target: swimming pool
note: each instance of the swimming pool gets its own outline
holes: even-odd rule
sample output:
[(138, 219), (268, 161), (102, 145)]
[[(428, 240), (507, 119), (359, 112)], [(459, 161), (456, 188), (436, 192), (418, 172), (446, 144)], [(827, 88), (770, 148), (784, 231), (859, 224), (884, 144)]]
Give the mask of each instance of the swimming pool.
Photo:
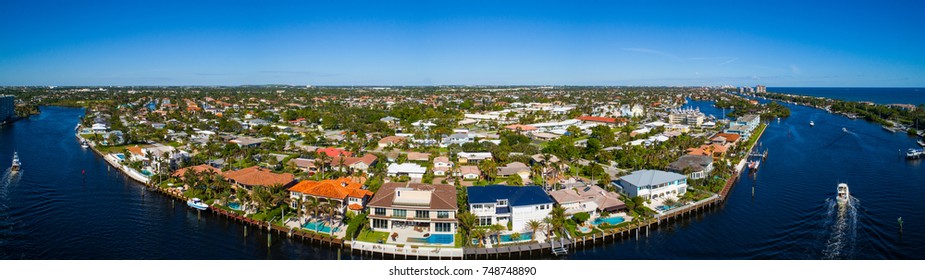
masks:
[(153, 175), (154, 174), (150, 171), (146, 169), (142, 169), (141, 172), (144, 175), (149, 177)]
[(240, 211), (241, 209), (240, 203), (236, 202), (231, 202), (229, 203), (228, 203), (227, 207), (231, 208), (229, 209)]
[(320, 222), (310, 222), (303, 225), (303, 227), (309, 230), (318, 232), (327, 233), (331, 233), (333, 229), (327, 226), (323, 223), (319, 221)]
[(532, 239), (532, 232), (527, 232), (529, 233), (520, 233), (519, 239), (515, 240), (511, 239), (511, 234), (503, 235), (499, 236), (502, 243), (507, 242), (511, 242), (528, 241)]
[(601, 218), (599, 217), (592, 221), (592, 224), (596, 226), (600, 226), (601, 224), (606, 223), (610, 225), (615, 225), (624, 222), (625, 220), (623, 217), (619, 216), (613, 216), (615, 217)]
[(124, 161), (125, 159), (125, 155), (123, 154), (116, 154), (116, 157), (119, 158), (119, 159)]
[(433, 244), (442, 244), (446, 245), (454, 243), (454, 234), (432, 234), (425, 238), (419, 238), (409, 237), (408, 240), (410, 242), (424, 243)]

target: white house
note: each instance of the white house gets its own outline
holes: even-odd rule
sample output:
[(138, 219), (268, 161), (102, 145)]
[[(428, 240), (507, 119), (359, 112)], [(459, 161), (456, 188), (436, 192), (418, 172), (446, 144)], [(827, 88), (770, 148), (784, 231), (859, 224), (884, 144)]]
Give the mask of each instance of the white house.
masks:
[(477, 216), (478, 226), (484, 226), (498, 224), (505, 226), (509, 231), (520, 232), (530, 231), (527, 225), (530, 220), (541, 221), (551, 213), (553, 202), (547, 193), (539, 186), (513, 186), (495, 185), (480, 187), (467, 187), (468, 205), (471, 213)]
[(404, 175), (413, 178), (422, 178), (425, 173), (427, 169), (424, 167), (417, 164), (411, 163), (405, 163), (401, 164), (393, 163), (387, 167), (387, 176), (400, 176)]
[(687, 186), (687, 177), (681, 174), (657, 170), (638, 170), (620, 178), (618, 186), (627, 194), (631, 197), (640, 196), (646, 199), (665, 198), (670, 197), (675, 198), (686, 193)]
[(433, 163), (433, 172), (435, 176), (446, 176), (446, 173), (452, 168), (453, 164), (446, 156), (441, 156), (434, 158)]

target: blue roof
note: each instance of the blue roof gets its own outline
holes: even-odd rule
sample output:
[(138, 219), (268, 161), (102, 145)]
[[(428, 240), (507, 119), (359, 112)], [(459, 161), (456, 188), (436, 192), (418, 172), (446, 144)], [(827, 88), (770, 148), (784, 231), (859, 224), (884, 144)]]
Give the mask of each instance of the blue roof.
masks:
[(510, 206), (518, 206), (544, 204), (552, 203), (553, 201), (545, 191), (540, 186), (517, 186), (492, 185), (483, 187), (475, 186), (467, 188), (468, 200), (468, 204), (494, 203), (500, 199), (507, 199)]

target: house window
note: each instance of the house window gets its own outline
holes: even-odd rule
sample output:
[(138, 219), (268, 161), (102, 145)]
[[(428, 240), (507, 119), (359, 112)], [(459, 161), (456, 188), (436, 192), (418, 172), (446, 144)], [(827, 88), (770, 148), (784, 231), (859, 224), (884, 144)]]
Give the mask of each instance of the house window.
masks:
[(384, 208), (375, 208), (375, 215), (384, 216), (386, 215), (386, 209)]
[(427, 219), (430, 218), (429, 211), (425, 210), (416, 210), (415, 213), (415, 218), (423, 219)]
[(438, 211), (437, 214), (437, 218), (441, 219), (445, 219), (449, 218), (449, 212), (447, 211)]
[(497, 200), (497, 205), (500, 206), (506, 206), (507, 204), (507, 200)]
[(476, 205), (472, 205), (472, 209), (481, 209), (482, 207), (482, 205), (480, 204), (474, 204)]
[(435, 223), (435, 231), (438, 232), (451, 232), (452, 230), (452, 228), (451, 223)]
[(373, 228), (382, 229), (386, 229), (388, 224), (386, 220), (377, 219), (373, 219), (372, 222), (372, 226)]
[(407, 217), (407, 211), (404, 209), (393, 209), (392, 212), (392, 217), (404, 218)]
[(492, 224), (492, 217), (479, 217), (479, 223), (477, 223), (481, 226), (487, 226)]

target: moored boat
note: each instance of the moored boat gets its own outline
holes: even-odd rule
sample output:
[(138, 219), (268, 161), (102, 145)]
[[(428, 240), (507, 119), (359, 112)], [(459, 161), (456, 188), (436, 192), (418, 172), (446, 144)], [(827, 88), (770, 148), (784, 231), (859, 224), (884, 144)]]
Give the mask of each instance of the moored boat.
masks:
[(916, 142), (920, 145), (920, 146), (925, 147), (925, 140), (920, 140)]
[(753, 172), (757, 170), (760, 164), (760, 160), (756, 160), (752, 161), (749, 161), (748, 164), (749, 169)]
[(198, 198), (193, 198), (187, 201), (187, 205), (198, 210), (204, 210), (208, 209), (209, 206), (203, 202)]
[(12, 161), (11, 170), (11, 171), (16, 172), (20, 170), (21, 168), (21, 163), (19, 160), (18, 153), (14, 152)]
[(839, 183), (837, 186), (837, 202), (840, 207), (844, 206), (849, 200), (850, 196), (849, 192), (848, 185), (844, 183)]
[(814, 122), (812, 121), (810, 121), (809, 124), (812, 128), (814, 126)]
[(921, 149), (917, 149), (911, 148), (906, 151), (906, 155), (905, 155), (907, 159), (917, 159), (923, 157), (924, 154), (925, 156), (925, 150)]

